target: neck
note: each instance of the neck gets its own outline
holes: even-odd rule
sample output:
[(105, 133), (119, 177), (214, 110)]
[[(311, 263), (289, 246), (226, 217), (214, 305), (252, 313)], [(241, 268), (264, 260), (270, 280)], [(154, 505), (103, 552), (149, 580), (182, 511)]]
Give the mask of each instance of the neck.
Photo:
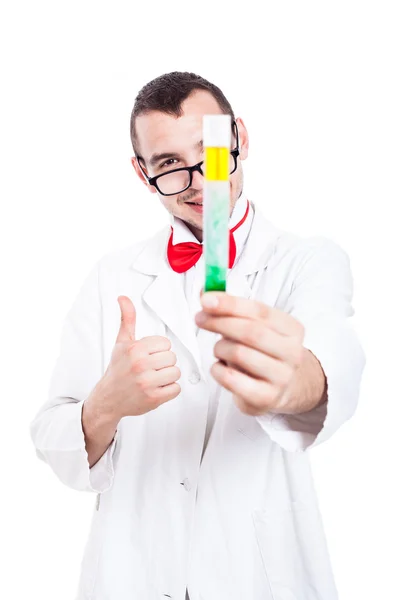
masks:
[(196, 227), (187, 222), (185, 222), (185, 223), (188, 228), (193, 234), (200, 243), (202, 243), (203, 239), (203, 230)]

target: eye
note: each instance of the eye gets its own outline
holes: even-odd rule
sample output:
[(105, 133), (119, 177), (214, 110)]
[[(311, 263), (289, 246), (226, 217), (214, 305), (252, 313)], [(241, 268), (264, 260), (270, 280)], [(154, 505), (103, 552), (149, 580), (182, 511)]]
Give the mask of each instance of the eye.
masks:
[(169, 159), (161, 164), (160, 164), (159, 168), (162, 169), (162, 168), (170, 166), (176, 164), (178, 162), (177, 159), (171, 158)]

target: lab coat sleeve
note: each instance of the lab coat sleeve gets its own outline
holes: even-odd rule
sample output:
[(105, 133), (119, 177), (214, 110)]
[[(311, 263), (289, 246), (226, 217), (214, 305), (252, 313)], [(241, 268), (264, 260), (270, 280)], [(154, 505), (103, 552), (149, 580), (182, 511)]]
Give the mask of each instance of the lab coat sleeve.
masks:
[(303, 346), (312, 352), (319, 362), (327, 378), (327, 401), (322, 405), (308, 412), (296, 415), (270, 414), (255, 417), (272, 439), (287, 451), (303, 451), (311, 448), (330, 438), (339, 427), (354, 414), (358, 400), (361, 378), (365, 363), (365, 356), (351, 322), (354, 311), (352, 306), (353, 290), (353, 280), (348, 256), (344, 250), (333, 241), (323, 238), (311, 238), (303, 252), (284, 311), (291, 315), (303, 324), (305, 331)]
[(98, 261), (84, 281), (63, 323), (61, 336), (60, 351), (51, 377), (48, 398), (31, 423), (30, 432), (38, 457), (47, 463), (62, 482), (73, 489), (100, 493), (105, 491), (111, 487), (114, 475), (113, 457), (118, 437), (118, 431), (108, 448), (98, 462), (90, 468), (86, 449), (81, 417), (84, 403), (103, 374), (102, 345), (102, 328), (101, 301), (99, 291), (99, 277), (100, 261)]

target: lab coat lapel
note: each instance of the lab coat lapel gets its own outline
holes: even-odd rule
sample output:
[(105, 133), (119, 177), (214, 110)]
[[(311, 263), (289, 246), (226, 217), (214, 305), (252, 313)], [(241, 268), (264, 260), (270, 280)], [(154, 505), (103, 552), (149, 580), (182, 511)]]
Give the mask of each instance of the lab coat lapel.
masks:
[(156, 278), (143, 295), (143, 300), (147, 303), (150, 308), (156, 312), (168, 327), (183, 344), (191, 354), (196, 363), (198, 370), (201, 371), (201, 362), (200, 353), (196, 337), (194, 321), (190, 313), (179, 274), (175, 272), (166, 264)]
[(264, 217), (252, 202), (254, 213), (252, 226), (246, 243), (237, 263), (228, 275), (227, 282), (227, 293), (236, 296), (247, 298), (253, 298), (256, 294), (261, 274), (267, 267), (274, 250), (275, 245), (279, 230), (264, 218)]
[(144, 292), (142, 297), (144, 302), (165, 324), (190, 353), (196, 364), (198, 370), (203, 374), (200, 353), (196, 335), (195, 324), (191, 316), (184, 292), (180, 274), (173, 271), (170, 267), (166, 258), (166, 245), (171, 231), (169, 227), (155, 236), (132, 263), (132, 267), (148, 275), (154, 275), (153, 279)]

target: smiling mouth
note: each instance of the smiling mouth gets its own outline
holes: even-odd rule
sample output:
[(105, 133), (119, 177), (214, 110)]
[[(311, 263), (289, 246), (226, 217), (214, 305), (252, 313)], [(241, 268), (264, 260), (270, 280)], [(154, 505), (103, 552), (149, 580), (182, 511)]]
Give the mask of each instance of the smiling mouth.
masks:
[(202, 205), (203, 203), (203, 197), (201, 196), (196, 200), (186, 201), (185, 203), (189, 204)]

